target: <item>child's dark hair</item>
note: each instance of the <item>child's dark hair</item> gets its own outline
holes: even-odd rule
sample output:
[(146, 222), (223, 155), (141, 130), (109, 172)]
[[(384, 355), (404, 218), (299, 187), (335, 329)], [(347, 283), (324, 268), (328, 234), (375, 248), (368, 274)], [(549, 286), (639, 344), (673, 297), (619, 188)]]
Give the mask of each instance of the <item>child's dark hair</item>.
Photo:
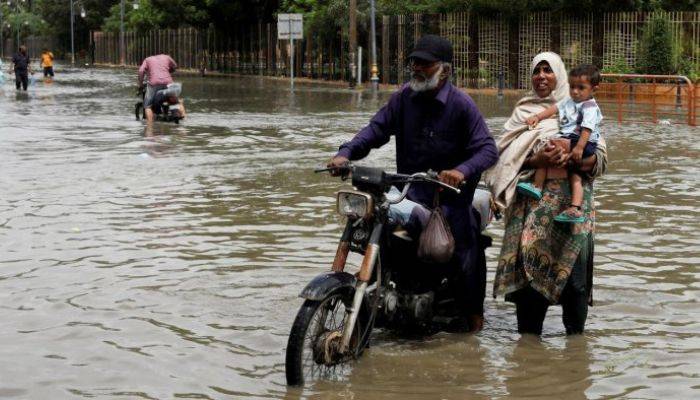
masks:
[(579, 77), (586, 76), (592, 86), (598, 86), (601, 80), (601, 76), (599, 70), (595, 65), (591, 64), (581, 64), (572, 69), (569, 73), (569, 77)]

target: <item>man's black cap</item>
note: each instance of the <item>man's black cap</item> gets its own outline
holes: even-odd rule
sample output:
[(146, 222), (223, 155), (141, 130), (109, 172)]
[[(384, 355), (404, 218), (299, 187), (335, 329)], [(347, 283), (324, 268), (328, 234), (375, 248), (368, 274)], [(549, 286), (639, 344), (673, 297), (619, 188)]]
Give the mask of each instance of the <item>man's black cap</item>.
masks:
[(416, 58), (430, 62), (441, 61), (443, 62), (452, 63), (453, 53), (453, 48), (451, 43), (449, 40), (433, 34), (421, 37), (416, 44), (413, 50), (408, 57), (408, 59)]

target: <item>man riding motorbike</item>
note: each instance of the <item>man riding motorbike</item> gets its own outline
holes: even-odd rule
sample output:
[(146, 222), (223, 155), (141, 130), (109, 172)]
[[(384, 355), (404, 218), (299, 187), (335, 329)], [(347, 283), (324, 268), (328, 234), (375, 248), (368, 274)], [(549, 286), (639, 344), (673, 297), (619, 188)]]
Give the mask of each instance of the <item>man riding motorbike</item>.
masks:
[(166, 89), (169, 84), (174, 83), (171, 74), (176, 70), (177, 65), (171, 57), (165, 54), (161, 54), (148, 57), (144, 60), (138, 71), (138, 82), (139, 88), (143, 87), (145, 74), (148, 74), (148, 81), (145, 94), (143, 107), (144, 107), (147, 122), (153, 122), (154, 114), (152, 109), (153, 99), (157, 91)]
[[(452, 45), (448, 40), (435, 35), (426, 35), (419, 40), (409, 58), (412, 75), (410, 82), (393, 94), (389, 101), (352, 140), (341, 145), (338, 152), (328, 163), (328, 167), (338, 167), (365, 157), (372, 148), (378, 148), (387, 143), (392, 135), (396, 135), (396, 151), (397, 173), (409, 174), (430, 170), (440, 171), (439, 180), (453, 186), (464, 184), (461, 194), (444, 192), (440, 194), (440, 203), (451, 228), (456, 244), (454, 253), (449, 265), (460, 270), (463, 290), (459, 297), (463, 304), (462, 327), (476, 333), (483, 328), (483, 303), (485, 295), (486, 275), (485, 259), (479, 244), (480, 223), (478, 213), (472, 206), (473, 195), (482, 172), (495, 164), (498, 158), (497, 148), (481, 114), (472, 99), (449, 82), (453, 53)], [(436, 188), (427, 185), (417, 185), (410, 188), (408, 199), (424, 205), (432, 205)]]

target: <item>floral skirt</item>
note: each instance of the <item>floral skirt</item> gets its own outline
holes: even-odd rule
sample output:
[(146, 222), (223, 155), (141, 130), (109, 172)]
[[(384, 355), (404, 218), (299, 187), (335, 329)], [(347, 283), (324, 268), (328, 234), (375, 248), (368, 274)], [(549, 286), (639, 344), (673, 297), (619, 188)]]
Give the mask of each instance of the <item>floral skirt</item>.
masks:
[(544, 296), (553, 304), (557, 303), (570, 275), (582, 247), (588, 244), (588, 236), (593, 231), (595, 215), (591, 182), (583, 181), (584, 197), (582, 206), (585, 219), (583, 223), (571, 224), (555, 222), (554, 217), (569, 206), (571, 199), (570, 186), (567, 179), (546, 180), (542, 200), (535, 200), (519, 195), (506, 213), (504, 238), (498, 262), (494, 286), (494, 297), (510, 294), (529, 285)]

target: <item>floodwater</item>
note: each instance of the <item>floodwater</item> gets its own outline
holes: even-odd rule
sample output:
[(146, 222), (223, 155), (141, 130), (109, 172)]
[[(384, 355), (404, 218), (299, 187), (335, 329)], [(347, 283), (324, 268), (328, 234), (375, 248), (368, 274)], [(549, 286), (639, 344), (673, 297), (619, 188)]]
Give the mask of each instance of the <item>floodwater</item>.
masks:
[[(334, 214), (333, 192), (343, 185), (340, 181), (311, 171), (324, 163), (338, 145), (363, 126), (388, 95), (375, 99), (339, 88), (299, 86), (293, 94), (285, 82), (248, 78), (182, 78), (189, 116), (180, 126), (157, 124), (149, 133), (133, 116), (135, 71), (71, 70), (58, 66), (53, 84), (40, 82), (18, 95), (9, 81), (0, 89), (0, 317), (0, 397), (27, 399), (97, 398), (102, 399), (148, 398), (483, 399), (495, 398), (580, 399), (592, 398), (677, 399), (700, 398), (700, 179), (698, 129), (685, 126), (606, 124), (611, 159), (609, 174), (596, 182), (597, 211), (595, 305), (590, 312), (585, 336), (566, 338), (558, 306), (550, 310), (542, 339), (519, 337), (512, 305), (490, 296), (502, 225), (496, 222), (487, 232), (496, 239), (488, 254), (489, 275), (485, 329), (478, 335), (440, 333), (423, 341), (380, 333), (349, 375), (296, 390), (284, 386), (284, 353), (289, 329), (301, 301), (297, 295), (309, 279), (329, 268), (340, 232), (339, 218)], [(504, 121), (514, 100), (489, 98), (476, 98), (495, 133)], [(365, 163), (393, 168), (391, 146), (373, 153)]]

